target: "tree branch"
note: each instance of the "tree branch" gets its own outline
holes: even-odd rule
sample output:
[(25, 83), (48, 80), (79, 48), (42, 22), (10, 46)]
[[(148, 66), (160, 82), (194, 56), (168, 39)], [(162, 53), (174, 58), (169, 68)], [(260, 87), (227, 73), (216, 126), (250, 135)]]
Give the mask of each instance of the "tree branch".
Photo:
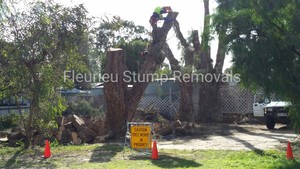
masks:
[[(166, 56), (165, 57), (166, 48), (168, 48), (168, 46), (166, 42), (168, 32), (169, 32), (173, 25), (172, 21), (167, 22), (166, 20), (161, 28), (153, 27), (152, 34), (153, 40), (152, 44), (148, 47), (149, 53), (146, 57), (147, 57), (143, 65), (142, 65), (138, 75), (140, 76), (144, 76), (149, 77), (146, 75), (153, 74), (156, 70), (158, 65), (162, 63), (164, 60)], [(127, 101), (128, 108), (128, 112), (126, 113), (127, 119), (127, 121), (131, 121), (133, 117), (136, 110), (137, 104), (138, 106), (138, 101), (142, 96), (145, 90), (149, 83), (152, 79), (146, 79), (146, 81), (138, 81), (134, 83), (132, 89), (126, 92), (126, 98), (130, 98)], [(173, 21), (175, 21), (178, 14), (177, 12), (173, 12), (168, 14), (167, 18), (172, 18)]]
[(179, 23), (176, 19), (174, 22), (174, 29), (176, 36), (179, 40), (182, 46), (185, 48), (189, 47), (189, 45), (186, 40), (183, 36), (180, 29)]

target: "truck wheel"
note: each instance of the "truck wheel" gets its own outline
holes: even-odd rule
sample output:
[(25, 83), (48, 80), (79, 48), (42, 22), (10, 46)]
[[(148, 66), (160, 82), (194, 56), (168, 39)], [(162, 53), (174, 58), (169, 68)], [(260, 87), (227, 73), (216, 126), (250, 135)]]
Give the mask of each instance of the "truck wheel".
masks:
[(266, 125), (268, 129), (274, 129), (275, 125), (275, 120), (271, 117), (266, 117)]

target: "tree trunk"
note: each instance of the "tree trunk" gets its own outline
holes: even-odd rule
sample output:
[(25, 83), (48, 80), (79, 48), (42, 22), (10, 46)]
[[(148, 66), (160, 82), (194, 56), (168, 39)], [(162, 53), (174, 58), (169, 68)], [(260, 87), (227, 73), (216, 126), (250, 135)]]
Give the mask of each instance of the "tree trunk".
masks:
[(34, 128), (34, 122), (37, 117), (39, 110), (39, 93), (40, 85), (37, 75), (33, 74), (33, 83), (37, 85), (32, 89), (32, 99), (30, 102), (29, 114), (29, 118), (26, 125), (25, 129), (26, 135), (25, 143), (24, 144), (25, 148), (29, 148), (31, 145), (33, 140), (33, 136), (34, 130), (37, 128)]
[[(118, 74), (119, 82), (112, 82), (112, 81), (104, 83), (104, 92), (106, 100), (107, 108), (107, 115), (106, 124), (109, 131), (113, 132), (113, 136), (117, 137), (122, 135), (125, 131), (126, 127), (126, 121), (131, 121), (134, 116), (140, 100), (146, 88), (152, 79), (148, 79), (145, 81), (135, 82), (130, 90), (127, 91), (127, 84), (123, 80), (123, 74), (126, 69), (125, 66), (124, 51), (120, 49), (107, 51), (107, 60), (105, 68), (105, 72), (109, 74)], [(169, 47), (166, 42), (167, 35), (169, 31), (173, 26), (173, 22), (164, 22), (162, 28), (154, 27), (152, 32), (153, 40), (152, 44), (149, 47), (149, 53), (143, 65), (141, 65), (138, 75), (142, 77), (151, 74), (155, 72), (159, 64), (163, 62), (165, 58), (165, 53), (169, 51)], [(174, 21), (179, 13), (173, 12), (174, 13), (169, 13), (167, 17), (173, 18)]]
[(210, 23), (209, 8), (209, 0), (204, 0), (204, 28), (202, 36), (200, 54), (200, 61), (197, 67), (199, 71), (203, 74), (203, 79), (204, 80), (199, 83), (199, 113), (197, 119), (197, 121), (208, 123), (208, 122), (212, 122), (215, 116), (215, 108), (218, 107), (217, 102), (218, 104), (217, 95), (217, 86), (216, 82), (214, 78), (214, 72), (212, 64), (212, 60), (210, 54), (210, 48), (209, 44), (210, 32), (209, 27)]
[(179, 80), (179, 84), (181, 89), (181, 96), (179, 112), (179, 119), (182, 121), (187, 121), (194, 122), (195, 117), (194, 119), (193, 98), (193, 83), (191, 78), (190, 79), (183, 79), (182, 75), (185, 74), (189, 74), (190, 76), (191, 77), (193, 70), (194, 59), (194, 55), (196, 51), (195, 44), (194, 42), (198, 41), (198, 32), (193, 31), (192, 35), (194, 47), (191, 47), (184, 38), (180, 30), (180, 28), (179, 24), (176, 20), (174, 23), (174, 28), (176, 35), (180, 42), (183, 48), (184, 52), (185, 65), (183, 70), (179, 65), (179, 62), (175, 59), (173, 55), (169, 56), (168, 58), (170, 62), (172, 71), (181, 71), (181, 75)]
[[(152, 36), (153, 40), (151, 45), (149, 47), (149, 54), (146, 59), (143, 65), (141, 66), (139, 74), (142, 76), (148, 74), (153, 74), (156, 70), (159, 64), (163, 63), (163, 62), (166, 56), (171, 51), (166, 41), (167, 41), (167, 35), (173, 25), (172, 21), (167, 22), (166, 20), (161, 28), (155, 27), (153, 27)], [(127, 121), (131, 121), (135, 113), (138, 106), (140, 100), (144, 92), (150, 81), (147, 81), (143, 82), (138, 82), (134, 84), (132, 89), (128, 92), (126, 96), (127, 100), (127, 106), (128, 108), (126, 112), (127, 117)], [(178, 14), (177, 12), (172, 12), (167, 15), (168, 18), (172, 18), (175, 21)]]
[(223, 67), (225, 58), (226, 50), (226, 44), (225, 39), (227, 27), (223, 27), (219, 32), (219, 36), (218, 39), (219, 41), (217, 54), (215, 66), (216, 74), (221, 74), (222, 72)]
[[(216, 59), (216, 63), (214, 69), (212, 68), (211, 57), (209, 51), (205, 49), (201, 51), (202, 57), (202, 62), (199, 69), (203, 71), (208, 78), (203, 82), (200, 83), (199, 96), (199, 115), (198, 120), (202, 122), (211, 122), (216, 121), (219, 111), (220, 106), (219, 95), (219, 84), (222, 78), (222, 71), (224, 63), (226, 48), (225, 44), (226, 28), (222, 28), (219, 32), (218, 41), (219, 39), (218, 49)], [(208, 4), (207, 0), (204, 1), (205, 11), (205, 15), (209, 15), (208, 8)], [(209, 24), (209, 21), (205, 21), (204, 24)], [(205, 47), (207, 42), (203, 40)], [(208, 25), (203, 26), (206, 28)], [(204, 32), (208, 32), (205, 29)], [(213, 77), (212, 81), (210, 77)]]
[(185, 121), (194, 122), (194, 118), (193, 102), (192, 98), (193, 90), (193, 86), (192, 82), (182, 82), (184, 81), (180, 82), (181, 93), (180, 97), (181, 96), (179, 112), (180, 112), (179, 117), (179, 118), (181, 121)]
[(106, 124), (109, 131), (113, 133), (114, 136), (120, 136), (124, 130), (126, 105), (125, 100), (125, 94), (127, 89), (127, 85), (124, 80), (124, 76), (123, 73), (126, 69), (125, 62), (125, 52), (121, 49), (111, 49), (107, 51), (107, 60), (105, 68), (105, 73), (109, 75), (109, 79), (105, 79), (104, 87), (104, 91), (106, 102), (107, 107)]

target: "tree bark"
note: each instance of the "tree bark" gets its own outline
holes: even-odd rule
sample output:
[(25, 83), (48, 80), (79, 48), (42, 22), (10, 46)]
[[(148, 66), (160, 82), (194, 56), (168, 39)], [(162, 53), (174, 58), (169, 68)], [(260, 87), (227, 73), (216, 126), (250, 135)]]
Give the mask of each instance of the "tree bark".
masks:
[[(181, 75), (179, 80), (179, 84), (181, 89), (181, 96), (179, 112), (179, 119), (182, 121), (187, 121), (194, 122), (194, 116), (193, 101), (192, 97), (193, 93), (193, 84), (192, 79), (183, 79), (182, 75), (185, 74), (189, 74), (191, 78), (194, 61), (195, 48), (191, 47), (187, 42), (183, 36), (180, 30), (180, 27), (178, 21), (174, 21), (174, 28), (176, 35), (180, 42), (183, 48), (184, 52), (185, 68), (189, 70), (185, 71), (180, 67), (180, 66), (178, 61), (177, 61), (172, 54), (168, 58), (170, 62), (172, 71), (181, 71)], [(193, 31), (192, 38), (196, 35)]]
[(224, 64), (225, 57), (226, 51), (225, 39), (226, 33), (226, 29), (228, 28), (221, 28), (220, 32), (219, 30), (219, 35), (218, 39), (219, 41), (217, 54), (216, 61), (214, 69), (216, 70), (216, 74), (221, 74), (222, 72), (222, 71)]
[(214, 76), (215, 71), (213, 70), (212, 61), (210, 54), (210, 50), (209, 41), (210, 35), (209, 24), (210, 26), (209, 0), (204, 0), (204, 28), (202, 36), (200, 54), (200, 61), (197, 68), (202, 74), (204, 78), (203, 81), (200, 81), (199, 86), (199, 113), (197, 119), (197, 121), (208, 123), (209, 122), (213, 122), (215, 116), (216, 110), (215, 108), (218, 107), (217, 102), (218, 104), (217, 97), (217, 85)]
[[(152, 36), (153, 40), (151, 45), (149, 47), (149, 54), (140, 69), (139, 75), (144, 76), (142, 75), (152, 74), (156, 71), (157, 67), (163, 62), (167, 54), (170, 50), (168, 45), (166, 41), (168, 32), (169, 32), (173, 25), (173, 21), (166, 22), (166, 20), (161, 28), (155, 27), (153, 27)], [(128, 98), (127, 103), (128, 108), (126, 112), (127, 120), (127, 121), (131, 121), (135, 113), (138, 106), (140, 100), (144, 92), (150, 81), (150, 79), (147, 81), (141, 82), (137, 82), (133, 84), (133, 88), (127, 93), (126, 98)], [(177, 12), (172, 12), (167, 15), (168, 18), (172, 18), (175, 21), (178, 14)]]
[(31, 73), (33, 81), (35, 81), (32, 83), (37, 85), (32, 88), (32, 100), (30, 100), (29, 117), (27, 124), (25, 128), (26, 136), (25, 142), (24, 144), (25, 148), (29, 148), (32, 144), (33, 138), (33, 134), (35, 129), (33, 125), (34, 123), (35, 117), (36, 119), (39, 112), (39, 103), (40, 99), (39, 95), (40, 91), (39, 92), (40, 86), (39, 87), (40, 83), (38, 76), (34, 72), (31, 67)]
[(124, 113), (126, 108), (125, 95), (127, 89), (127, 85), (124, 80), (124, 76), (123, 72), (126, 70), (125, 61), (125, 52), (121, 49), (111, 49), (107, 51), (107, 62), (105, 68), (105, 73), (110, 77), (107, 79), (103, 79), (105, 80), (104, 87), (104, 91), (106, 102), (107, 108), (106, 123), (107, 129), (111, 132), (116, 136), (120, 136), (123, 130), (126, 118)]

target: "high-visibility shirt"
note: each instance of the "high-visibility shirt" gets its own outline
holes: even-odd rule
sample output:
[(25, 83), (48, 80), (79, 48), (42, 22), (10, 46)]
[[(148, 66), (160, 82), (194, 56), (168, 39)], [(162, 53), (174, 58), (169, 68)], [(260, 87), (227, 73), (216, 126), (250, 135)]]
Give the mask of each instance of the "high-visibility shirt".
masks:
[(158, 14), (160, 19), (164, 18), (163, 17), (161, 13), (160, 13), (162, 9), (162, 7), (156, 7), (154, 11), (154, 12)]

